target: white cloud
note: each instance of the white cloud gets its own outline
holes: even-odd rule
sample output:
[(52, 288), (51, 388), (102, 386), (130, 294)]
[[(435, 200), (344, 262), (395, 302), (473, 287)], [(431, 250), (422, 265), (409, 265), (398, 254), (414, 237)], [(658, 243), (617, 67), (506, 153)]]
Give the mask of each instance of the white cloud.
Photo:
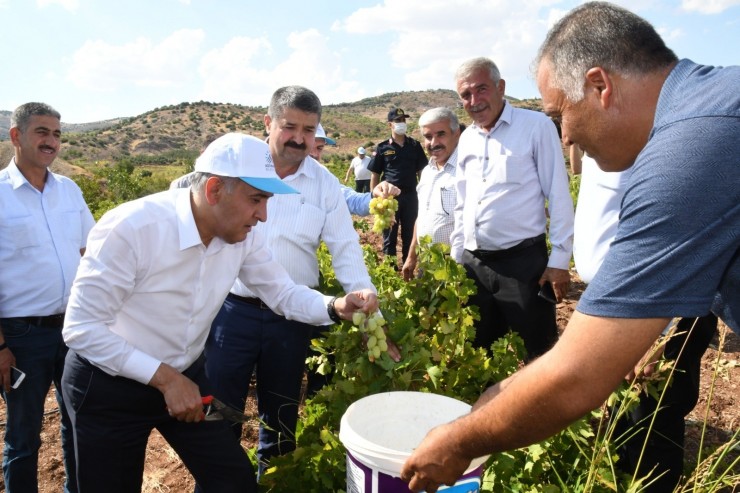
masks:
[(674, 41), (683, 37), (684, 37), (685, 33), (681, 28), (667, 29), (669, 28), (658, 27), (656, 29), (659, 34), (664, 41), (669, 45)]
[(199, 29), (182, 29), (174, 32), (159, 44), (154, 44), (150, 39), (142, 37), (123, 45), (112, 45), (100, 40), (88, 41), (74, 54), (66, 77), (77, 87), (101, 91), (111, 91), (124, 86), (169, 87), (181, 85), (182, 81), (193, 77), (192, 62), (197, 58), (205, 33)]
[(393, 68), (405, 71), (405, 82), (408, 88), (453, 88), (453, 72), (462, 61), (477, 56), (488, 56), (497, 63), (505, 79), (521, 79), (527, 77), (529, 65), (547, 31), (546, 8), (555, 3), (551, 0), (535, 0), (524, 2), (509, 0), (386, 0), (383, 4), (357, 10), (342, 21), (334, 24), (333, 29), (359, 34), (384, 35), (393, 39), (389, 53)]
[(205, 80), (201, 99), (212, 101), (228, 101), (247, 105), (266, 106), (274, 90), (285, 85), (302, 85), (311, 89), (317, 94), (324, 104), (351, 101), (365, 96), (358, 84), (342, 67), (340, 55), (328, 48), (328, 40), (315, 29), (289, 34), (287, 39), (290, 52), (284, 60), (275, 62), (272, 46), (266, 38), (234, 38), (221, 48), (207, 53), (200, 62), (199, 74)]
[(0, 9), (5, 9), (9, 7), (9, 0), (0, 0)]
[(71, 11), (76, 11), (79, 7), (79, 0), (37, 0), (38, 7), (43, 8), (53, 4), (59, 5), (65, 9)]
[(682, 0), (681, 6), (683, 10), (690, 12), (697, 12), (703, 14), (716, 14), (737, 5), (740, 5), (740, 0)]

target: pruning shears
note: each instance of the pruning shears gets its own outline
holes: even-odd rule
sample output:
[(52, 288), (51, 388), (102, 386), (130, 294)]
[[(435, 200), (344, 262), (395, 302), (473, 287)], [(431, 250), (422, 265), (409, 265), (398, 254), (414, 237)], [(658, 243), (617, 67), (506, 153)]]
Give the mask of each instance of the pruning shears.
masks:
[(205, 421), (225, 420), (237, 423), (247, 422), (250, 418), (238, 410), (232, 408), (211, 395), (201, 397), (204, 408)]

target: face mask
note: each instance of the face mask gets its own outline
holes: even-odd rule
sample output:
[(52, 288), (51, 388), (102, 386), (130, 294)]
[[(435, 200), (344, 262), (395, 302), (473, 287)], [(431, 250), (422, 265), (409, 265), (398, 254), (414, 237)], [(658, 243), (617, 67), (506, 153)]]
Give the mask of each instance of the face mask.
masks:
[(393, 131), (398, 135), (405, 135), (407, 130), (407, 124), (404, 122), (401, 122), (397, 123), (393, 123)]

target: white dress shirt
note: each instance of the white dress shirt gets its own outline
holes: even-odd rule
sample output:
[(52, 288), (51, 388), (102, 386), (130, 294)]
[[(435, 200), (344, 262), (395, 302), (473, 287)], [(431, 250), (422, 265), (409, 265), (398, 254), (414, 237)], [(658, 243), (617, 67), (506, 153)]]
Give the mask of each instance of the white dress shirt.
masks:
[[(313, 287), (319, 286), (319, 267), (316, 253), (322, 239), (331, 254), (334, 271), (345, 292), (366, 289), (375, 291), (366, 268), (358, 235), (355, 229), (338, 179), (311, 157), (306, 157), (295, 173), (285, 177), (283, 181), (301, 193), (274, 195), (267, 203), (267, 221), (254, 228), (264, 234), (276, 261), (282, 265), (295, 283)], [(247, 297), (260, 297), (237, 279), (231, 293)]]
[(94, 224), (94, 220), (77, 185), (68, 178), (48, 172), (43, 192), (32, 186), (19, 170), (13, 157), (7, 167), (0, 172), (0, 314), (1, 318), (52, 315), (64, 312), (67, 305), (70, 291), (80, 260), (80, 250), (85, 247), (88, 234)]
[(606, 172), (601, 170), (593, 159), (585, 155), (582, 158), (582, 169), (580, 186), (575, 215), (574, 255), (575, 266), (580, 278), (586, 283), (590, 283), (603, 261), (616, 234), (621, 206), (627, 183), (632, 173), (632, 167), (622, 172)]
[(371, 158), (367, 156), (360, 158), (359, 156), (355, 156), (351, 162), (355, 176), (355, 180), (367, 180), (371, 179), (372, 174), (367, 168), (371, 160)]
[(546, 231), (545, 199), (547, 199), (550, 218), (549, 232), (552, 250), (547, 267), (568, 269), (572, 252), (574, 212), (562, 150), (555, 126), (549, 118), (542, 113), (515, 108), (505, 101), (504, 111), (489, 133), (474, 124), (464, 131), (458, 144), (457, 199), (451, 254), (459, 262), (464, 250), (504, 250)]
[(437, 165), (433, 157), (428, 164), (422, 171), (417, 190), (419, 205), (419, 211), (416, 223), (417, 239), (427, 235), (431, 237), (434, 243), (441, 243), (450, 244), (450, 238), (454, 228), (454, 211), (456, 202), (455, 187), (457, 159), (457, 149), (455, 149), (441, 169)]
[(228, 244), (215, 237), (207, 247), (201, 242), (190, 204), (190, 188), (157, 193), (122, 205), (108, 212), (91, 231), (86, 252), (73, 285), (63, 332), (64, 340), (70, 348), (107, 373), (126, 377), (147, 384), (162, 361), (183, 372), (202, 352), (212, 323), (237, 275), (275, 311), (289, 318), (313, 324), (330, 324), (326, 306), (330, 298), (292, 282), (286, 272), (272, 257), (259, 228), (253, 229), (242, 243)]

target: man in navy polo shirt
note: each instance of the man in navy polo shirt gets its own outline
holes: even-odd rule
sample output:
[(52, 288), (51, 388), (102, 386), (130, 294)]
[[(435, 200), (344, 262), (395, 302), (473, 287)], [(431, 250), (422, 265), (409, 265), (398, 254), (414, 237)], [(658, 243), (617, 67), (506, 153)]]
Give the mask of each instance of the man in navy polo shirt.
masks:
[(414, 139), (406, 135), (407, 129), (406, 120), (408, 116), (402, 109), (396, 108), (389, 111), (387, 119), (391, 132), (391, 138), (379, 144), (377, 148), (377, 153), (368, 166), (368, 170), (372, 172), (370, 187), (371, 191), (382, 179), (398, 187), (402, 191), (398, 197), (398, 209), (396, 213), (396, 222), (388, 229), (383, 232), (383, 251), (385, 255), (396, 256), (398, 228), (401, 227), (402, 247), (402, 265), (406, 260), (414, 234), (414, 226), (418, 212), (418, 198), (416, 192), (417, 182), (422, 170), (427, 165), (427, 158), (420, 143)]

